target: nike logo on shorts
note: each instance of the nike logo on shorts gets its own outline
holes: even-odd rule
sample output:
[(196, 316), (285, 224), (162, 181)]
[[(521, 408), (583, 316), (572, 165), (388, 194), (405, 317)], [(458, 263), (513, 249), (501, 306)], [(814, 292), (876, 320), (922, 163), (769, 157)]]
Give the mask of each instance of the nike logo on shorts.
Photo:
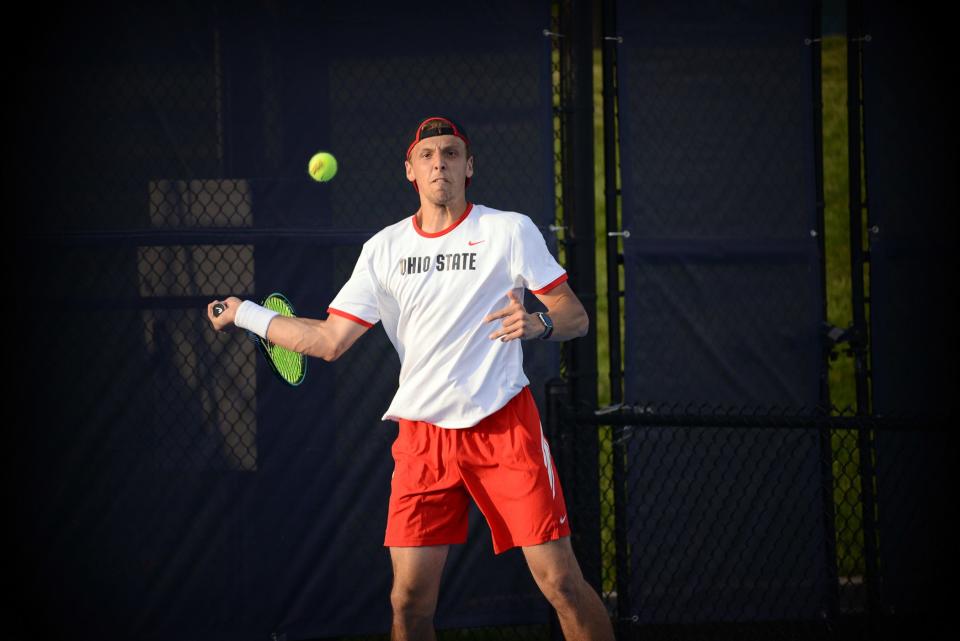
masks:
[(567, 518), (567, 515), (564, 515), (564, 516), (560, 518), (559, 522), (561, 525), (564, 524)]

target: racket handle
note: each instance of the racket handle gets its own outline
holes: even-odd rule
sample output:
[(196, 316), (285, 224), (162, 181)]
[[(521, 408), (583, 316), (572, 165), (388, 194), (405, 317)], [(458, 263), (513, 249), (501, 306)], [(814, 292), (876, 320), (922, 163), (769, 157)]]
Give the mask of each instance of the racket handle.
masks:
[(218, 317), (225, 311), (226, 307), (223, 303), (216, 303), (213, 307), (213, 313), (214, 317)]

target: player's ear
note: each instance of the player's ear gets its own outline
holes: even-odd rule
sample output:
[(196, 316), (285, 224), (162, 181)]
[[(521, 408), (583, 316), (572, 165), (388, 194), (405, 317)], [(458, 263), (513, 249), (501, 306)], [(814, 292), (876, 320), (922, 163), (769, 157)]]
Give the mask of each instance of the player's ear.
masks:
[(466, 177), (472, 177), (474, 172), (474, 156), (472, 155), (468, 157), (466, 165)]
[(415, 181), (415, 176), (412, 165), (409, 160), (405, 160), (404, 165), (405, 163), (405, 170), (408, 181), (413, 182)]

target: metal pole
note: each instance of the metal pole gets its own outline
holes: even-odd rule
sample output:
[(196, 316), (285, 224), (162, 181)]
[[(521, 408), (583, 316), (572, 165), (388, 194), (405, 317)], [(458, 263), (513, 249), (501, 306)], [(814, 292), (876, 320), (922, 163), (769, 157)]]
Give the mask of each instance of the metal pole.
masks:
[[(812, 91), (813, 98), (816, 198), (816, 220), (817, 244), (821, 282), (821, 318), (824, 323), (828, 322), (825, 235), (825, 211), (823, 177), (822, 75), (821, 70), (821, 2), (814, 2), (812, 21), (811, 45)], [(835, 619), (838, 607), (839, 598), (835, 503), (832, 465), (833, 459), (832, 430), (824, 426), (818, 432), (822, 486), (821, 499), (823, 508), (824, 528), (824, 566), (827, 579), (827, 613), (830, 620)], [(824, 411), (829, 413), (831, 405), (829, 383), (830, 349), (823, 349), (820, 367), (820, 404)]]
[[(569, 236), (567, 240), (567, 265), (571, 283), (591, 319), (596, 318), (596, 303), (594, 233), (593, 64), (593, 7), (590, 0), (567, 0), (561, 6), (561, 31), (564, 35), (561, 47), (561, 76), (569, 74), (570, 81), (562, 99), (565, 105), (563, 165), (563, 209)], [(601, 589), (598, 440), (596, 430), (576, 430), (574, 453), (578, 483), (568, 479), (568, 498), (582, 516), (575, 522), (571, 516), (573, 546), (586, 579), (597, 589)], [(565, 344), (572, 406), (597, 407), (596, 331), (593, 323), (587, 336)]]
[[(616, 115), (617, 91), (615, 70), (618, 41), (615, 0), (602, 0), (602, 29), (603, 117), (605, 192), (607, 297), (608, 311), (610, 403), (615, 404), (623, 401), (620, 322), (620, 291), (619, 270), (622, 260), (619, 247), (620, 227), (618, 218), (619, 190), (617, 184), (618, 171), (617, 158), (618, 141)], [(616, 576), (616, 621), (623, 621), (632, 610), (630, 595), (628, 543), (627, 539), (626, 448), (622, 437), (624, 426), (612, 426), (613, 445), (614, 525)]]
[[(849, 155), (849, 202), (852, 302), (855, 339), (851, 344), (855, 362), (857, 416), (868, 416), (872, 413), (868, 383), (866, 306), (864, 272), (867, 260), (863, 250), (862, 216), (867, 204), (861, 197), (861, 147), (863, 16), (862, 0), (849, 0), (847, 24), (848, 38), (847, 44)], [(865, 577), (867, 588), (867, 615), (872, 621), (879, 611), (880, 581), (878, 567), (878, 536), (875, 519), (876, 501), (874, 493), (874, 438), (871, 430), (861, 426), (858, 437), (864, 543)]]

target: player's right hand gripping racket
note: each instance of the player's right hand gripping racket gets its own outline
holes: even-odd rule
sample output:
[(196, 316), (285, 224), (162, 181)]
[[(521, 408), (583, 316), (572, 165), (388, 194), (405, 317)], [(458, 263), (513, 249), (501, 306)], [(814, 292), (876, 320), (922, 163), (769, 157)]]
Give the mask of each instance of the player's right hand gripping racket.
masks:
[[(267, 340), (247, 330), (248, 335), (255, 342), (276, 376), (290, 386), (298, 386), (303, 382), (306, 373), (307, 359), (301, 354), (273, 344)], [(281, 293), (275, 292), (266, 297), (261, 305), (284, 316), (291, 317), (295, 316), (294, 308), (288, 299)], [(216, 303), (213, 308), (213, 316), (219, 316), (226, 309), (222, 303)]]

